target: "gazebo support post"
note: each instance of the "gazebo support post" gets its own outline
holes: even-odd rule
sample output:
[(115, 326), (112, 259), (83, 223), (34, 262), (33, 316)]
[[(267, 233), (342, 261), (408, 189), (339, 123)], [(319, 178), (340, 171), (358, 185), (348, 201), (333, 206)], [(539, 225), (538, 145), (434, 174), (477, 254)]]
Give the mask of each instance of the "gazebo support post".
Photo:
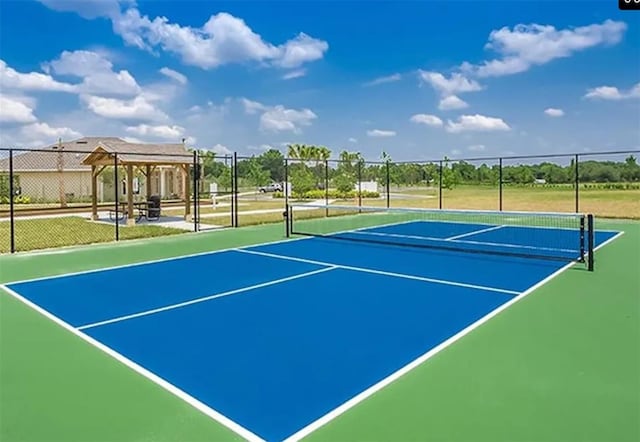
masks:
[(146, 179), (145, 177), (146, 196), (146, 200), (149, 201), (151, 196), (151, 167), (152, 166), (148, 165), (145, 168), (145, 173)]
[(127, 194), (127, 225), (131, 226), (135, 225), (135, 219), (133, 213), (133, 165), (129, 164), (127, 166), (127, 184), (126, 188)]
[(91, 167), (91, 182), (92, 204), (92, 220), (98, 220), (97, 205), (97, 177), (99, 172), (97, 170), (97, 166), (93, 165)]

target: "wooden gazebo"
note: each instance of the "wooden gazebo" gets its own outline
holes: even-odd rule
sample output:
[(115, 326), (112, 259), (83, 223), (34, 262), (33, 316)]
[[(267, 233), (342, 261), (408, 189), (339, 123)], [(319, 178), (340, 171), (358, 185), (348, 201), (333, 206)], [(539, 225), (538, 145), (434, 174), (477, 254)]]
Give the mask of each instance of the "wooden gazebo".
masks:
[[(99, 142), (92, 152), (83, 159), (82, 164), (91, 166), (92, 220), (98, 220), (97, 191), (98, 176), (105, 168), (116, 165), (125, 169), (126, 173), (127, 199), (126, 203), (127, 225), (135, 225), (133, 184), (134, 172), (139, 169), (145, 177), (145, 184), (147, 201), (151, 195), (151, 188), (149, 181), (151, 175), (157, 166), (174, 166), (182, 169), (185, 209), (185, 221), (191, 221), (190, 198), (190, 186), (189, 171), (193, 163), (193, 156), (186, 148), (184, 144), (147, 144), (129, 143), (124, 141), (116, 142), (110, 140), (109, 142)], [(115, 183), (115, 192), (119, 191), (119, 183)]]

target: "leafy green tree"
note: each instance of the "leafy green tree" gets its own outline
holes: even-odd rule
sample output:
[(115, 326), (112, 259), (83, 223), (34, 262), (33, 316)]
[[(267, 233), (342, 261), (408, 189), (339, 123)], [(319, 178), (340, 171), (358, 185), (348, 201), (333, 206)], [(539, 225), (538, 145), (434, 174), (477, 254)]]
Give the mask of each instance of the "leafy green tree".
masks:
[(337, 175), (334, 180), (334, 184), (339, 192), (346, 192), (353, 191), (357, 181), (354, 175), (350, 173), (342, 173)]
[(314, 174), (304, 165), (300, 165), (304, 167), (296, 167), (291, 171), (290, 176), (292, 191), (294, 195), (298, 195), (303, 194), (315, 188), (316, 182)]
[(282, 182), (285, 178), (285, 159), (283, 154), (279, 151), (275, 149), (269, 149), (256, 158), (257, 159), (262, 169), (267, 170), (272, 181), (277, 182)]
[(625, 163), (622, 170), (621, 175), (621, 179), (628, 181), (640, 181), (640, 165), (637, 164), (636, 158), (632, 155), (631, 155), (625, 159)]
[(256, 157), (252, 157), (248, 162), (248, 175), (252, 183), (257, 187), (264, 186), (269, 184), (270, 178), (270, 174), (268, 170), (263, 168), (260, 162)]

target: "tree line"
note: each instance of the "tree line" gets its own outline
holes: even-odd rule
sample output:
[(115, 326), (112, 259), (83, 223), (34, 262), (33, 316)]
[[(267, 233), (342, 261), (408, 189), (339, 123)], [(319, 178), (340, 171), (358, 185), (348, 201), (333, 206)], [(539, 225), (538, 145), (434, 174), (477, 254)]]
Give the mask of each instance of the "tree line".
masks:
[[(293, 189), (302, 192), (323, 188), (327, 179), (331, 187), (344, 191), (353, 190), (358, 181), (376, 181), (383, 187), (388, 181), (391, 186), (439, 185), (441, 172), (443, 187), (448, 188), (463, 184), (498, 185), (502, 173), (502, 182), (506, 184), (531, 184), (535, 183), (562, 184), (574, 184), (576, 177), (576, 165), (573, 160), (565, 166), (546, 161), (533, 164), (503, 164), (502, 169), (498, 164), (474, 163), (463, 161), (453, 161), (445, 157), (442, 162), (442, 170), (439, 162), (431, 163), (394, 162), (386, 152), (382, 152), (380, 162), (367, 162), (359, 152), (341, 151), (337, 160), (330, 160), (331, 150), (323, 146), (290, 144), (286, 156), (277, 149), (269, 149), (259, 155), (238, 158), (237, 168), (240, 187), (261, 187), (273, 182), (281, 183), (287, 180), (287, 172)], [(585, 160), (578, 163), (579, 183), (640, 182), (640, 167), (635, 156), (630, 155), (623, 161), (609, 161)], [(204, 179), (216, 182), (222, 189), (231, 187), (231, 162), (227, 157), (221, 158), (209, 151), (201, 151)]]

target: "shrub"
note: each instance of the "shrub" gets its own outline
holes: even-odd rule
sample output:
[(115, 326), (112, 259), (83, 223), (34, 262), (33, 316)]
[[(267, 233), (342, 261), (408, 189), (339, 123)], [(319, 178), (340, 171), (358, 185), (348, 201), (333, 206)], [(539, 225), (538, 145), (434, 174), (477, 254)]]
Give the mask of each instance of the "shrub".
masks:
[(32, 201), (31, 200), (29, 196), (21, 195), (14, 198), (14, 203), (19, 204), (28, 204)]

